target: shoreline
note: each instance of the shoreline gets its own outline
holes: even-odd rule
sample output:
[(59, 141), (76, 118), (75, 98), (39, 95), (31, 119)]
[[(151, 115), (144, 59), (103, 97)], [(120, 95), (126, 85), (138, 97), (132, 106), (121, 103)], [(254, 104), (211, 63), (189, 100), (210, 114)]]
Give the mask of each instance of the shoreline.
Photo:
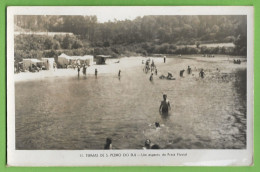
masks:
[[(99, 70), (98, 71), (98, 74), (113, 74), (113, 73), (117, 75), (119, 70), (125, 70), (134, 67), (142, 66), (142, 60), (144, 60), (148, 58), (146, 57), (123, 57), (125, 58), (115, 59), (107, 59), (106, 64), (104, 65), (97, 65), (95, 64), (88, 67), (87, 68), (87, 76), (89, 75), (93, 76), (95, 73), (95, 69)], [(16, 82), (27, 81), (45, 79), (49, 78), (62, 77), (68, 77), (77, 76), (78, 72), (76, 68), (75, 69), (71, 68), (67, 68), (67, 69), (46, 70), (33, 73), (31, 72), (23, 72), (16, 74), (14, 74), (14, 81)], [(156, 62), (158, 62), (162, 58), (158, 58), (150, 57)], [(80, 76), (83, 76), (82, 69), (82, 67), (80, 71)], [(115, 62), (120, 61), (119, 64)]]
[[(113, 59), (107, 59), (106, 64), (107, 65), (97, 65), (95, 64), (87, 68), (87, 76), (89, 75), (93, 76), (95, 72), (95, 68), (96, 69), (98, 70), (98, 74), (113, 74), (117, 75), (119, 70), (123, 71), (127, 69), (140, 66), (140, 67), (144, 65), (145, 64), (141, 64), (143, 59), (145, 63), (145, 60), (149, 58), (153, 60), (156, 64), (163, 64), (163, 57), (144, 57), (138, 56), (140, 57), (128, 57)], [(77, 69), (68, 68), (68, 69), (45, 70), (33, 73), (31, 72), (23, 72), (16, 74), (14, 74), (14, 83), (18, 82), (35, 80), (39, 80), (58, 77), (70, 77), (77, 76), (78, 74)], [(212, 62), (217, 61), (225, 61), (229, 59), (231, 63), (233, 58), (234, 59), (240, 59), (247, 60), (239, 56), (217, 56), (213, 58), (208, 58), (202, 57), (199, 55), (196, 56), (192, 55), (184, 55), (180, 57), (176, 56), (167, 56), (168, 59), (179, 58), (183, 58), (183, 59), (187, 58), (195, 60), (212, 61)], [(80, 76), (83, 76), (82, 69), (82, 67), (80, 71)], [(120, 61), (119, 64), (115, 62)]]

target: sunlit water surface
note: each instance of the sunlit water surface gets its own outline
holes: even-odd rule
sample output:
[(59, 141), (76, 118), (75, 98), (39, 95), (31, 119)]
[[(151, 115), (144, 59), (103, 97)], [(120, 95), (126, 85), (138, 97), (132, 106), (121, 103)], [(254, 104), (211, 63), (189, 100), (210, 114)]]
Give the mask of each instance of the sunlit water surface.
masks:
[[(16, 143), (16, 149), (73, 149), (103, 149), (106, 137), (112, 137), (114, 149), (142, 149), (145, 139), (149, 139), (164, 149), (238, 149), (246, 148), (246, 64), (237, 65), (228, 62), (225, 58), (213, 61), (209, 60), (203, 61), (186, 58), (167, 59), (167, 64), (162, 63), (158, 64), (158, 75), (154, 77), (153, 83), (149, 81), (150, 74), (144, 74), (142, 66), (130, 68), (121, 73), (122, 77), (118, 79), (117, 74), (100, 74), (97, 79), (92, 75), (78, 78), (75, 71), (75, 77), (62, 77), (33, 81), (19, 82), (15, 83)], [(173, 108), (168, 116), (160, 116), (159, 107), (163, 92), (167, 94)], [(172, 81), (158, 79), (160, 74), (166, 74), (170, 70), (177, 79)], [(184, 74), (184, 79), (178, 76), (179, 70), (186, 69), (189, 64), (193, 70), (193, 75)], [(198, 76), (198, 72), (195, 68), (205, 68), (206, 77), (202, 80)], [(154, 122), (159, 122), (161, 126), (158, 130), (154, 127)], [(216, 68), (220, 69), (219, 73)]]

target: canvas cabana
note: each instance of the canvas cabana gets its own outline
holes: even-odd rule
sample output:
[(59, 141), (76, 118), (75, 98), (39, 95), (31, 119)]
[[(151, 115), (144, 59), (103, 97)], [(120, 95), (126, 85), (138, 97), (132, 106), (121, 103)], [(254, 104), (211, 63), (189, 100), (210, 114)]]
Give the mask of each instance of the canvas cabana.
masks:
[(93, 65), (93, 57), (92, 55), (78, 56), (69, 56), (63, 53), (59, 56), (58, 57), (58, 61), (59, 65), (63, 68), (68, 66), (71, 65), (82, 65), (84, 64), (89, 65)]
[(82, 65), (85, 64), (91, 66), (89, 65), (93, 65), (93, 60), (94, 62), (93, 58), (94, 59), (92, 55), (84, 55), (86, 56), (78, 57), (78, 60), (80, 60), (80, 64)]
[(42, 58), (42, 63), (44, 67), (45, 65), (45, 69), (48, 70), (53, 70), (54, 60), (54, 58)]
[(109, 55), (96, 55), (96, 64), (105, 64), (106, 59), (112, 57)]
[(58, 57), (58, 62), (59, 66), (63, 68), (68, 66), (71, 62), (71, 57), (63, 53), (59, 56)]
[(42, 61), (41, 61), (37, 59), (23, 59), (23, 69), (25, 70), (29, 70), (29, 67), (32, 67), (33, 65), (38, 66), (42, 66)]

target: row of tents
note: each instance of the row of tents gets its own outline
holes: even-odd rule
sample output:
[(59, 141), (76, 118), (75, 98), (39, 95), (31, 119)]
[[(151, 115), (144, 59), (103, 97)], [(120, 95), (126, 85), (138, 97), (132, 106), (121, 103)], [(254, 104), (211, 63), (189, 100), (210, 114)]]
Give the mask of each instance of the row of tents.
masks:
[[(66, 68), (70, 66), (77, 65), (81, 65), (85, 64), (89, 66), (93, 65), (94, 63), (94, 57), (93, 55), (77, 56), (70, 56), (63, 53), (57, 58), (57, 63), (58, 67), (62, 68)], [(24, 70), (29, 70), (29, 68), (33, 66), (37, 66), (44, 67), (45, 70), (51, 70), (56, 66), (55, 59), (53, 58), (42, 58), (41, 60), (37, 59), (23, 59), (23, 61), (21, 63)], [(105, 64), (106, 59), (111, 57), (112, 56), (104, 55), (96, 55), (95, 58), (96, 64)]]

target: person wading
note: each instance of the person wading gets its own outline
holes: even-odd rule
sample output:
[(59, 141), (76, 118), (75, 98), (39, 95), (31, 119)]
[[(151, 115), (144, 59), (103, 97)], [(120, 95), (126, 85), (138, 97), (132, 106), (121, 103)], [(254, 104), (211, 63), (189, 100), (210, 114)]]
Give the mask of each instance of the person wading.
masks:
[(161, 101), (161, 104), (159, 108), (159, 112), (165, 113), (169, 113), (168, 112), (171, 108), (169, 100), (167, 99), (167, 95), (165, 94), (163, 94), (163, 101)]

